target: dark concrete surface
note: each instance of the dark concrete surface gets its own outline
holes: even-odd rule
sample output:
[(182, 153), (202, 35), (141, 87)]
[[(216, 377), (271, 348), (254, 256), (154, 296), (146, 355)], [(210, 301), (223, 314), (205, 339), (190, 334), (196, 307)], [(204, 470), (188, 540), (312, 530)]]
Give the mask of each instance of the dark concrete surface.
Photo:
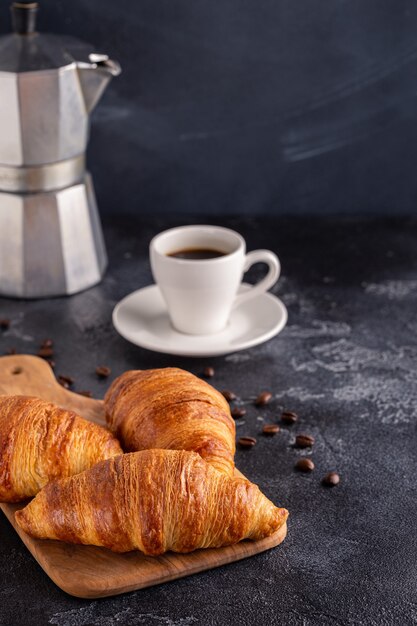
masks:
[[(247, 236), (248, 248), (270, 247), (280, 255), (284, 275), (273, 290), (288, 306), (289, 322), (282, 334), (262, 346), (232, 355), (201, 361), (151, 353), (128, 344), (111, 328), (111, 310), (117, 301), (132, 290), (152, 282), (146, 248), (153, 233), (174, 224), (161, 219), (133, 221), (123, 218), (106, 224), (105, 232), (110, 256), (110, 269), (101, 285), (71, 298), (29, 302), (0, 300), (0, 316), (12, 319), (10, 330), (0, 333), (0, 353), (13, 346), (20, 352), (35, 353), (41, 340), (51, 335), (56, 345), (56, 372), (76, 377), (75, 389), (91, 389), (97, 397), (102, 397), (110, 381), (98, 381), (93, 370), (99, 363), (112, 367), (112, 378), (127, 369), (178, 365), (198, 374), (207, 363), (215, 367), (214, 386), (233, 389), (249, 410), (237, 427), (238, 434), (258, 435), (264, 421), (276, 422), (283, 407), (299, 412), (301, 422), (271, 438), (259, 437), (255, 449), (237, 451), (236, 465), (274, 501), (290, 509), (289, 536), (280, 547), (244, 561), (153, 588), (110, 599), (87, 601), (69, 597), (53, 585), (0, 513), (0, 624), (9, 626), (54, 624), (69, 626), (134, 626), (138, 624), (176, 626), (226, 624), (304, 626), (350, 625), (405, 626), (417, 623), (417, 458), (416, 443), (417, 393), (417, 221), (413, 219), (235, 219), (222, 221)], [(295, 432), (313, 433), (317, 441), (311, 453), (317, 468), (310, 476), (295, 473), (294, 462), (303, 453), (293, 448)], [(332, 469), (341, 473), (341, 483), (331, 490), (319, 484), (323, 475)], [(263, 409), (253, 407), (253, 398), (264, 388), (275, 393), (272, 402)], [(251, 278), (257, 278), (263, 270), (255, 267)]]

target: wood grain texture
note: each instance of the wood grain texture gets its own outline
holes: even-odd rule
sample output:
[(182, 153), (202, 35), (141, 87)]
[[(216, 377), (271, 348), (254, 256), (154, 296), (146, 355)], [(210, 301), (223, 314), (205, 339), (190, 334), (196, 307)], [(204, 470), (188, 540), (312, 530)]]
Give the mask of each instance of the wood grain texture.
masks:
[[(217, 549), (200, 550), (187, 554), (168, 553), (159, 557), (149, 557), (137, 551), (123, 554), (116, 554), (104, 548), (76, 545), (55, 541), (33, 539), (17, 527), (13, 514), (25, 504), (14, 505), (0, 504), (1, 508), (31, 553), (48, 575), (61, 589), (74, 596), (85, 598), (96, 598), (114, 595), (151, 586), (196, 573), (248, 557), (276, 546), (284, 540), (287, 530), (286, 524), (274, 535), (256, 542), (245, 541), (235, 545)], [(57, 382), (49, 365), (37, 357), (26, 355), (13, 355), (0, 358), (0, 394), (32, 394), (55, 403), (62, 407), (77, 411), (81, 416), (103, 425), (104, 421), (103, 405), (101, 401), (80, 396), (63, 388)]]

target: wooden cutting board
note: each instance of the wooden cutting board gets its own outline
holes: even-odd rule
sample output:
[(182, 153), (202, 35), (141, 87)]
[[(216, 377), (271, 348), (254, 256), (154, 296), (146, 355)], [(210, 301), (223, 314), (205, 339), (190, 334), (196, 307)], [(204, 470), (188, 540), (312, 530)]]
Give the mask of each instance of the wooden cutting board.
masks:
[[(25, 505), (0, 504), (1, 508), (29, 550), (47, 574), (61, 589), (74, 596), (85, 598), (96, 598), (114, 595), (158, 584), (206, 570), (248, 557), (276, 546), (284, 540), (287, 530), (286, 525), (273, 535), (257, 542), (244, 541), (232, 546), (221, 548), (200, 550), (187, 554), (168, 553), (159, 557), (148, 557), (137, 551), (123, 554), (116, 554), (104, 548), (75, 545), (57, 541), (33, 539), (15, 524), (14, 512)], [(65, 389), (57, 382), (49, 365), (40, 358), (28, 355), (0, 356), (0, 394), (34, 395), (75, 411), (85, 418), (104, 426), (104, 410), (102, 401), (84, 397)]]

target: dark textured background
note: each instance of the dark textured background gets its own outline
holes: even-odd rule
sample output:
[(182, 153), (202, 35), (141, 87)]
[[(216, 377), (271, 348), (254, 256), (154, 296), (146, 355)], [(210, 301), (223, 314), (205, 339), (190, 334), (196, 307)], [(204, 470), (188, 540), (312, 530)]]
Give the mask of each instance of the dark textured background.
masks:
[[(119, 59), (125, 72), (112, 83), (94, 116), (90, 160), (102, 212), (223, 214), (341, 213), (408, 213), (417, 211), (417, 42), (417, 6), (413, 0), (370, 0), (366, 2), (310, 0), (221, 0), (134, 0), (43, 0), (39, 21), (43, 30), (70, 33), (97, 44), (97, 48)], [(9, 30), (8, 0), (0, 0), (0, 33)]]
[[(211, 383), (220, 389), (233, 389), (248, 412), (237, 424), (237, 434), (258, 436), (258, 444), (251, 450), (237, 450), (236, 463), (272, 500), (289, 508), (289, 535), (280, 547), (241, 562), (156, 587), (100, 601), (83, 601), (65, 595), (47, 578), (0, 511), (0, 626), (230, 626), (412, 626), (417, 624), (417, 539), (416, 516), (417, 488), (417, 319), (417, 220), (289, 219), (262, 220), (250, 218), (221, 221), (246, 236), (249, 249), (266, 246), (279, 254), (284, 273), (272, 291), (286, 303), (290, 321), (281, 334), (267, 343), (239, 353), (211, 359), (188, 359), (148, 352), (127, 343), (111, 327), (111, 310), (125, 294), (152, 282), (146, 248), (151, 236), (177, 220), (120, 221), (113, 218), (105, 227), (111, 264), (103, 284), (70, 298), (30, 302), (0, 299), (0, 318), (11, 317), (11, 329), (0, 333), (0, 354), (13, 346), (20, 352), (35, 353), (46, 336), (55, 338), (56, 373), (75, 376), (75, 389), (90, 389), (101, 398), (111, 381), (98, 381), (94, 371), (99, 363), (112, 367), (112, 379), (127, 369), (179, 366), (198, 374), (210, 363), (217, 371)], [(312, 433), (317, 441), (311, 453), (317, 468), (310, 476), (294, 472), (295, 459), (306, 453), (293, 448), (296, 432)], [(283, 427), (278, 435), (270, 439), (259, 435), (263, 422), (278, 422), (283, 407), (299, 412), (301, 422), (293, 427)], [(332, 490), (320, 486), (321, 477), (331, 469), (340, 472), (342, 482)], [(254, 397), (265, 388), (274, 393), (271, 403), (263, 409), (253, 407)], [(254, 279), (261, 271), (254, 267)]]

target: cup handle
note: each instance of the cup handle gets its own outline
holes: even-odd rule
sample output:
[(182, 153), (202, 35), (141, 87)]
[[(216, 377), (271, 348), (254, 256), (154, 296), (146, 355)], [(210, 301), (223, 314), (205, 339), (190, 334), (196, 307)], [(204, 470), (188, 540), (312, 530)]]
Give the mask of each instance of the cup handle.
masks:
[(266, 291), (275, 284), (279, 277), (281, 268), (279, 259), (272, 251), (262, 249), (258, 250), (252, 251), (246, 255), (243, 273), (249, 270), (252, 265), (259, 262), (266, 263), (269, 268), (267, 275), (258, 283), (246, 291), (236, 296), (233, 304), (233, 308), (250, 299)]

